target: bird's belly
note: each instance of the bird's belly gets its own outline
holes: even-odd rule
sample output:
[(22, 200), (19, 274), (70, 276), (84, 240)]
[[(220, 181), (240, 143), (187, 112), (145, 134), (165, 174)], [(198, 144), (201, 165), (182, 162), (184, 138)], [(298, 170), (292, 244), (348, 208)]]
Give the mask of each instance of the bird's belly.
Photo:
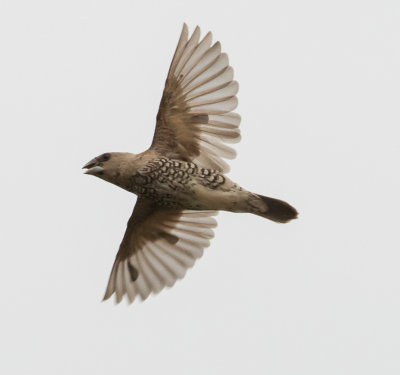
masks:
[(239, 212), (244, 212), (247, 208), (247, 196), (248, 192), (242, 189), (229, 180), (225, 178), (224, 184), (217, 187), (212, 187), (205, 181), (201, 178), (191, 178), (186, 184), (174, 183), (171, 181), (167, 183), (155, 180), (145, 186), (137, 187), (137, 194), (151, 200), (160, 205), (178, 209), (205, 210), (221, 210)]
[(171, 184), (167, 184), (156, 181), (154, 181), (146, 187), (139, 188), (138, 196), (143, 196), (147, 198), (160, 205), (178, 209), (197, 209), (193, 206), (194, 200), (193, 193), (192, 189), (188, 186), (171, 186)]
[(145, 197), (160, 205), (178, 209), (207, 210), (224, 210), (241, 212), (241, 203), (247, 192), (242, 189), (219, 172), (211, 169), (200, 168), (196, 164), (182, 161), (167, 159), (157, 159), (146, 165), (142, 170), (132, 177), (131, 191), (135, 193), (139, 196)]

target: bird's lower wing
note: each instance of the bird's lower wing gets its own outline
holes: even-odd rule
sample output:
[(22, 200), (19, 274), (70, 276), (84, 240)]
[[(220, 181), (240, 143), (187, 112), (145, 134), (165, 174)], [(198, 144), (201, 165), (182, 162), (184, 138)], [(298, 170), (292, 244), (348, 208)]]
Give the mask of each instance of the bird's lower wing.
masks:
[(104, 299), (109, 299), (115, 292), (117, 304), (121, 301), (124, 295), (127, 295), (129, 302), (133, 302), (138, 296), (144, 301), (151, 293), (158, 293), (166, 286), (171, 287), (179, 279), (183, 278), (188, 268), (192, 267), (197, 258), (202, 256), (204, 248), (209, 246), (209, 241), (214, 235), (212, 228), (216, 227), (217, 223), (213, 217), (218, 213), (214, 211), (173, 210), (161, 207), (144, 198), (139, 198), (132, 214), (113, 266)]

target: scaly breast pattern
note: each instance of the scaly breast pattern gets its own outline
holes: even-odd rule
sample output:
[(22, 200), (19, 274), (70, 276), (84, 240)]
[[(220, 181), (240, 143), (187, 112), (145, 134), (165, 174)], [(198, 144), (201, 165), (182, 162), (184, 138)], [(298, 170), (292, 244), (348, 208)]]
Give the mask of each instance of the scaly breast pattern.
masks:
[(225, 177), (219, 172), (215, 170), (202, 168), (193, 163), (174, 159), (160, 158), (151, 161), (141, 168), (131, 177), (129, 190), (140, 196), (146, 197), (159, 204), (173, 208), (190, 208), (196, 206), (195, 186), (200, 184), (212, 190), (216, 189), (225, 183)]

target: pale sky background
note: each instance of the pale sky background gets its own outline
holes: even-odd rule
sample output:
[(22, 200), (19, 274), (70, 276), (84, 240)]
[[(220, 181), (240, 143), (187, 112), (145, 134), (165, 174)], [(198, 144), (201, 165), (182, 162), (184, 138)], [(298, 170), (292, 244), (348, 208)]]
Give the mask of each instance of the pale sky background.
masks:
[[(0, 374), (176, 374), (271, 374), (275, 375), (400, 374), (400, 242), (399, 235), (400, 187), (400, 3), (396, 1), (176, 1), (0, 1), (0, 122), (1, 126), (0, 263), (1, 307), (0, 334)], [(175, 287), (141, 303), (115, 305), (111, 302), (101, 303), (111, 267), (136, 197), (108, 183), (82, 174), (81, 166), (93, 157), (106, 151), (144, 151), (151, 141), (164, 82), (184, 21), (192, 31), (198, 23), (204, 33), (210, 29), (228, 54), (240, 86), (238, 111), (242, 116), (242, 140), (229, 177), (251, 191), (287, 200), (300, 211), (300, 220), (281, 226), (253, 215), (221, 213), (215, 239), (199, 261)]]

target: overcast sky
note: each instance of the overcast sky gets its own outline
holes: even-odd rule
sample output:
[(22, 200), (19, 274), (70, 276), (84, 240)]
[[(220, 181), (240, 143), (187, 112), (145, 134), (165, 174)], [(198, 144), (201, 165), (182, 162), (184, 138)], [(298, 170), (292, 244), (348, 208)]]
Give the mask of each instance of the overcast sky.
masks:
[[(1, 374), (183, 374), (316, 374), (400, 374), (400, 242), (399, 238), (400, 144), (400, 5), (398, 1), (178, 1), (3, 1), (0, 6), (0, 124), (1, 128), (0, 261), (1, 305), (0, 336)], [(111, 267), (136, 197), (108, 183), (82, 174), (81, 166), (95, 156), (108, 151), (142, 152), (150, 145), (164, 82), (183, 22), (211, 32), (228, 54), (240, 86), (238, 111), (242, 116), (242, 137), (229, 177), (254, 192), (286, 200), (298, 209), (301, 217), (296, 221), (282, 226), (248, 214), (219, 213), (215, 239), (187, 276), (173, 287), (141, 303), (115, 305), (112, 301), (101, 303)]]

